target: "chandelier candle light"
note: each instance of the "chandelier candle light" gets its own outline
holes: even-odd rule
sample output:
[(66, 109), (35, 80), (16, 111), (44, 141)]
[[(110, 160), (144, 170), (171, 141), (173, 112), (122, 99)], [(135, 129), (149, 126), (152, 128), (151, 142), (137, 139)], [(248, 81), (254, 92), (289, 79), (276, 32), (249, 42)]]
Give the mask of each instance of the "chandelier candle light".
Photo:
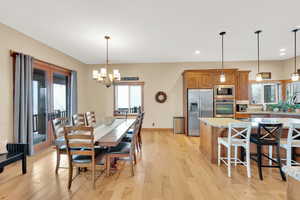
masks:
[(261, 80), (262, 82), (262, 74), (260, 72), (260, 41), (259, 34), (263, 31), (259, 30), (254, 33), (257, 34), (257, 54), (258, 52), (257, 63), (258, 73), (256, 75), (256, 81), (260, 82)]
[(226, 81), (226, 79), (224, 71), (223, 72), (224, 66), (224, 45), (223, 38), (226, 33), (227, 32), (220, 32), (219, 35), (221, 35), (222, 39), (222, 71), (220, 77), (220, 82), (222, 82), (222, 83)]
[(297, 31), (300, 29), (295, 29), (291, 31), (294, 33), (294, 57), (295, 55), (294, 60), (294, 73), (292, 73), (291, 78), (292, 81), (298, 81), (299, 79), (299, 75), (297, 71), (297, 43), (296, 45), (297, 39)]
[(114, 84), (120, 81), (121, 80), (121, 76), (118, 69), (114, 69), (113, 72), (113, 74), (107, 74), (108, 64), (108, 41), (110, 38), (110, 36), (106, 36), (104, 37), (106, 40), (106, 62), (105, 67), (100, 69), (100, 73), (99, 70), (93, 70), (93, 79), (98, 81), (99, 82), (103, 84), (108, 88), (113, 84)]

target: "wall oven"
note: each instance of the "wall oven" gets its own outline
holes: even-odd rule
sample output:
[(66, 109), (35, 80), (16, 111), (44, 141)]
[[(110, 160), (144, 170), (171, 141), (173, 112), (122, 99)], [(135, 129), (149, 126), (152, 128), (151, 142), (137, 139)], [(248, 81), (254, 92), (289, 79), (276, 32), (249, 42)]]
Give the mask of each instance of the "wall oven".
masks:
[(215, 99), (215, 117), (226, 118), (232, 118), (234, 117), (235, 107), (235, 101), (232, 99)]
[(214, 90), (215, 98), (235, 98), (235, 96), (234, 85), (218, 85), (216, 86), (215, 87), (215, 92)]

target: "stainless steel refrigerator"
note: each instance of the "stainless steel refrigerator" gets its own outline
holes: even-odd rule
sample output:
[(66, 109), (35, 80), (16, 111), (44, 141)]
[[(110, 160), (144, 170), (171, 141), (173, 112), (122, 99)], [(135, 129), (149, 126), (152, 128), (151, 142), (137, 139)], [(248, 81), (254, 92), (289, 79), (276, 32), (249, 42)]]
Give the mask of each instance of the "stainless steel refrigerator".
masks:
[(199, 118), (212, 117), (213, 117), (214, 113), (213, 100), (214, 96), (213, 95), (213, 89), (188, 89), (188, 135), (191, 136), (200, 136), (200, 123)]

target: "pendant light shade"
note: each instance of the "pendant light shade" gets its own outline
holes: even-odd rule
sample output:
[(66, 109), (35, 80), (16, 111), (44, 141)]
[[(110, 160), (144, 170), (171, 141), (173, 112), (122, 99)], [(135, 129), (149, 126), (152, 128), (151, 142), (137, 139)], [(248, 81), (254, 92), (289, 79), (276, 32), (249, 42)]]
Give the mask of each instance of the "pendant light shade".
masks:
[(256, 76), (256, 81), (258, 82), (262, 81), (262, 74), (261, 73), (257, 73)]
[(219, 35), (221, 36), (222, 40), (222, 71), (220, 77), (220, 82), (223, 83), (227, 80), (226, 79), (224, 71), (223, 72), (224, 66), (224, 42), (223, 38), (224, 40), (224, 34), (225, 36), (226, 32), (220, 32)]
[(257, 67), (258, 73), (256, 75), (256, 81), (260, 82), (261, 80), (262, 82), (262, 74), (260, 72), (260, 40), (259, 35), (262, 31), (261, 30), (257, 30), (255, 33), (257, 36)]
[(291, 74), (291, 80), (294, 81), (298, 81), (299, 79), (299, 75), (297, 71), (297, 33), (299, 29), (295, 29), (291, 31), (294, 33), (294, 73)]
[(226, 78), (224, 73), (222, 72), (220, 76), (220, 82), (222, 82), (222, 83), (226, 81)]
[(298, 81), (299, 79), (299, 74), (297, 73), (292, 73), (291, 78), (292, 81)]

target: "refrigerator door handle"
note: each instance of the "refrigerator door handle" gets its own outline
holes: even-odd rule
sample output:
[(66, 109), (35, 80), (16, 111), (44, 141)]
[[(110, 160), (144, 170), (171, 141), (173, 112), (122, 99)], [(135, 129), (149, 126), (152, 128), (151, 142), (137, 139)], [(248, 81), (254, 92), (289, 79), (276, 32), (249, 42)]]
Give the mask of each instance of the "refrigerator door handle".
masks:
[(198, 106), (198, 117), (201, 118), (201, 98), (199, 97), (198, 103), (199, 101)]

